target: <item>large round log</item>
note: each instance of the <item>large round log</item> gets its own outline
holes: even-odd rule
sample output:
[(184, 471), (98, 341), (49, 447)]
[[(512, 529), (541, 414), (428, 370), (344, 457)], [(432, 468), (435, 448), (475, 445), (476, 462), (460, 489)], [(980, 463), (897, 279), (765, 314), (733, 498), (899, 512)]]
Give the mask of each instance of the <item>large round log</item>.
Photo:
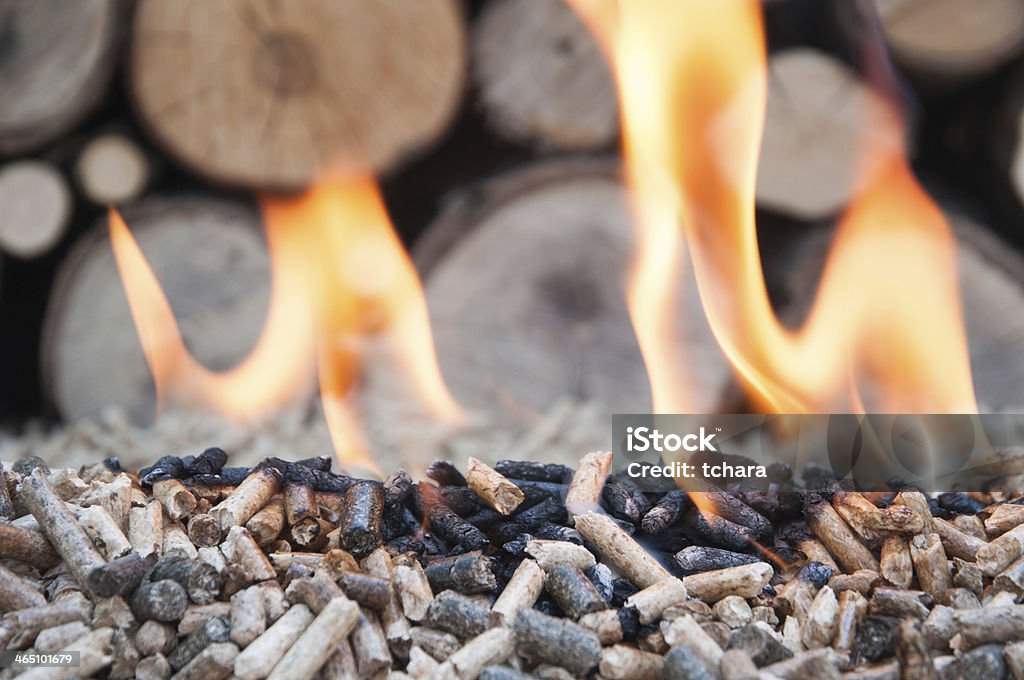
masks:
[(473, 74), (488, 122), (498, 134), (510, 139), (556, 149), (591, 149), (608, 146), (617, 134), (617, 105), (615, 84), (600, 48), (584, 23), (564, 0), (495, 0), (486, 7), (474, 26), (472, 38)]
[[(868, 147), (868, 137), (889, 134), (873, 125), (869, 115), (878, 96), (847, 66), (835, 58), (810, 48), (791, 48), (773, 55), (769, 62), (769, 86), (763, 139), (759, 163), (756, 193), (759, 206), (800, 219), (815, 220), (834, 214), (841, 210), (869, 179), (870, 168), (865, 166), (862, 150)], [(872, 143), (899, 143), (899, 139), (876, 140)]]
[[(958, 243), (957, 259), (961, 301), (977, 400), (982, 411), (1010, 411), (1024, 407), (1024, 308), (1024, 258), (988, 230), (957, 211), (949, 210), (948, 215)], [(786, 284), (788, 301), (785, 315), (792, 321), (802, 318), (811, 305), (831, 242), (831, 230), (819, 228), (806, 236), (786, 262), (775, 264), (787, 268), (789, 273)], [(946, 300), (934, 300), (931, 304), (948, 304)]]
[(931, 85), (949, 85), (991, 72), (1024, 49), (1024, 4), (1017, 0), (874, 0), (889, 44), (897, 60), (919, 80)]
[(55, 139), (81, 120), (103, 96), (115, 64), (115, 40), (117, 31), (118, 3), (114, 0), (76, 0), (70, 3), (60, 0), (6, 0), (0, 8), (0, 80), (3, 84), (3, 95), (0, 99), (0, 155), (12, 155), (32, 150)]
[[(468, 423), (486, 422), (496, 431), (551, 418), (547, 425), (566, 442), (579, 405), (588, 408), (587, 427), (596, 432), (596, 444), (607, 447), (607, 432), (600, 432), (612, 412), (649, 412), (652, 393), (626, 305), (626, 281), (633, 255), (634, 232), (626, 193), (613, 162), (565, 160), (544, 163), (491, 181), (456, 198), (416, 245), (413, 256), (424, 278), (434, 338), (442, 374), (455, 399), (469, 411)], [(679, 281), (681, 300), (674, 327), (681, 341), (678, 356), (694, 412), (717, 410), (732, 374), (708, 328), (690, 271), (683, 271)], [(429, 428), (402, 411), (409, 399), (408, 380), (395, 372), (395, 361), (376, 361), (370, 357), (360, 400), (369, 428), (395, 438), (398, 430), (406, 429), (421, 450)]]
[(438, 137), (452, 117), (463, 86), (464, 30), (456, 0), (374, 0), (309, 0), (299, 3), (268, 3), (257, 0), (202, 2), (174, 0), (143, 0), (137, 8), (132, 53), (132, 90), (141, 118), (168, 150), (196, 172), (221, 181), (255, 187), (302, 188), (325, 170), (381, 171)]
[[(123, 215), (155, 273), (176, 316), (184, 341), (196, 359), (215, 371), (230, 368), (247, 355), (262, 329), (269, 297), (269, 262), (256, 211), (248, 206), (205, 198), (150, 199), (125, 209)], [(44, 386), (51, 401), (67, 420), (98, 414), (107, 405), (121, 406), (134, 422), (146, 422), (154, 413), (154, 385), (137, 335), (104, 222), (78, 244), (61, 267), (46, 312), (41, 358)]]

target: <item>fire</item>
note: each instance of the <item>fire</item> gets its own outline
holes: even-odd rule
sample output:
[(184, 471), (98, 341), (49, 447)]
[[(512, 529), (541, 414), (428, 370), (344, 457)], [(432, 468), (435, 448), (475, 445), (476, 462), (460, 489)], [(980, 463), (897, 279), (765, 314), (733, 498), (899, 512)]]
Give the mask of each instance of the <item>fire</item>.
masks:
[(342, 463), (376, 470), (361, 434), (349, 402), (359, 375), (362, 339), (384, 332), (425, 403), (436, 416), (452, 423), (461, 413), (445, 386), (435, 356), (426, 306), (416, 273), (391, 225), (377, 187), (371, 178), (326, 179), (297, 197), (264, 196), (261, 203), (272, 266), (272, 294), (263, 332), (253, 351), (241, 364), (226, 372), (216, 373), (199, 364), (186, 350), (168, 300), (128, 228), (116, 211), (111, 210), (109, 223), (112, 246), (136, 328), (155, 383), (159, 406), (171, 402), (213, 408), (235, 418), (252, 419), (299, 397), (308, 389), (314, 370), (318, 376), (324, 412), (336, 453)]
[[(868, 180), (840, 224), (815, 303), (805, 324), (795, 332), (781, 325), (770, 305), (761, 268), (754, 219), (754, 190), (766, 95), (766, 65), (762, 23), (758, 0), (628, 0), (571, 0), (604, 44), (616, 71), (621, 99), (625, 155), (639, 223), (639, 245), (630, 287), (630, 310), (652, 385), (656, 412), (686, 412), (686, 388), (679, 380), (665, 323), (675, 311), (669, 292), (673, 273), (688, 249), (707, 319), (722, 349), (764, 409), (782, 413), (872, 411), (903, 412), (972, 412), (976, 407), (958, 298), (954, 239), (941, 213), (916, 183), (901, 145), (865, 142), (863, 168)], [(901, 117), (880, 96), (869, 116), (874, 126), (888, 132), (869, 139), (903, 139)]]

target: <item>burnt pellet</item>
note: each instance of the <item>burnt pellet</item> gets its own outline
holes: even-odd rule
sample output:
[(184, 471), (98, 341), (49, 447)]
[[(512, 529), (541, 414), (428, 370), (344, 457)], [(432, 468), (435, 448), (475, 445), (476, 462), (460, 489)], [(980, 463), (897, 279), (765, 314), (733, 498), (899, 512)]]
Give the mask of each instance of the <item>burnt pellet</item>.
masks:
[(558, 604), (561, 609), (569, 618), (578, 619), (583, 615), (604, 609), (608, 606), (605, 600), (593, 584), (579, 568), (566, 565), (559, 565), (549, 570), (545, 576), (544, 588)]
[(174, 580), (165, 579), (141, 585), (137, 588), (131, 598), (130, 602), (132, 611), (136, 618), (143, 621), (150, 620), (165, 622), (178, 620), (183, 615), (188, 604), (188, 596), (184, 587)]

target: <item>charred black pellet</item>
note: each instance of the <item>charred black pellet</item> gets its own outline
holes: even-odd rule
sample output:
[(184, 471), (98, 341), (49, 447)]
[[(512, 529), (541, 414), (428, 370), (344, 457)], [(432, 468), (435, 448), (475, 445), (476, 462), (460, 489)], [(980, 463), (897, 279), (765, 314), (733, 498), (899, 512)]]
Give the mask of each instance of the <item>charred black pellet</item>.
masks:
[(972, 678), (990, 680), (1001, 680), (1008, 677), (1007, 663), (1004, 657), (1003, 649), (1004, 645), (998, 644), (991, 644), (978, 647), (966, 653), (960, 658), (959, 677), (964, 678)]
[(287, 480), (296, 483), (308, 486), (315, 491), (323, 492), (344, 493), (361, 480), (347, 475), (339, 474), (303, 465), (291, 465), (287, 471)]
[(813, 584), (817, 588), (821, 588), (829, 582), (835, 571), (830, 567), (820, 562), (812, 561), (803, 566), (797, 574), (795, 578), (806, 581)]
[(950, 492), (940, 494), (937, 499), (939, 506), (948, 511), (957, 514), (969, 515), (980, 513), (986, 506), (974, 498), (963, 492)]
[(188, 462), (187, 469), (189, 475), (205, 475), (218, 474), (227, 462), (227, 454), (221, 449), (216, 447), (212, 447), (205, 450)]
[(529, 506), (539, 501), (544, 497), (549, 497), (559, 501), (563, 501), (568, 489), (568, 485), (559, 483), (527, 480), (515, 479), (509, 479), (514, 484), (523, 492), (525, 497), (523, 505)]
[(584, 572), (589, 580), (591, 581), (606, 604), (611, 604), (614, 593), (614, 576), (609, 567), (599, 562)]
[(488, 666), (483, 669), (479, 676), (479, 680), (532, 680), (535, 676), (529, 675), (518, 671), (506, 666)]
[(491, 560), (476, 550), (453, 558), (447, 558), (428, 563), (424, 571), (434, 592), (452, 589), (465, 594), (475, 594), (489, 591), (497, 586)]
[(514, 521), (530, 526), (534, 526), (544, 522), (548, 522), (561, 523), (567, 520), (566, 510), (563, 501), (549, 497), (545, 497), (541, 502), (513, 515)]
[(449, 590), (437, 594), (427, 610), (427, 622), (430, 627), (442, 630), (453, 634), (461, 639), (467, 639), (475, 636), (485, 631), (489, 627), (490, 613), (487, 607), (468, 597)]
[(613, 582), (613, 586), (612, 605), (616, 607), (623, 607), (627, 599), (639, 590), (639, 588), (626, 579), (616, 578)]
[(573, 469), (564, 465), (526, 461), (515, 461), (506, 459), (498, 461), (495, 465), (495, 470), (508, 478), (522, 480), (561, 483), (566, 483), (573, 473)]
[(761, 626), (749, 624), (731, 633), (728, 644), (730, 649), (739, 649), (745, 652), (758, 667), (772, 664), (793, 657), (793, 652), (782, 644), (767, 630)]
[(17, 473), (24, 477), (29, 475), (37, 468), (42, 470), (45, 474), (49, 475), (51, 470), (43, 459), (34, 455), (27, 455), (14, 462), (11, 467), (12, 471)]
[(534, 610), (551, 617), (564, 617), (565, 615), (558, 603), (547, 594), (543, 594), (534, 605)]
[(750, 507), (757, 512), (776, 524), (780, 524), (790, 519), (795, 519), (801, 515), (802, 507), (802, 498), (800, 493), (786, 490), (774, 490), (772, 491), (749, 491), (740, 494), (740, 498)]
[(514, 631), (518, 650), (523, 654), (543, 662), (561, 666), (578, 675), (585, 675), (597, 666), (600, 660), (602, 646), (596, 634), (569, 620), (551, 617), (530, 609), (521, 609), (515, 618)]
[(579, 619), (582, 615), (607, 608), (607, 603), (594, 585), (581, 570), (576, 567), (565, 565), (559, 565), (550, 569), (545, 577), (544, 586), (549, 595), (554, 599), (569, 618)]
[(675, 561), (683, 572), (687, 574), (716, 570), (749, 564), (760, 561), (759, 557), (718, 548), (701, 546), (690, 546), (678, 552), (675, 556)]
[(650, 508), (647, 499), (634, 483), (627, 478), (609, 479), (602, 490), (602, 499), (604, 507), (615, 517), (633, 524), (638, 524)]
[(436, 488), (428, 484), (420, 483), (414, 487), (411, 497), (415, 510), (438, 537), (452, 546), (461, 546), (467, 550), (479, 550), (490, 544), (483, 532), (456, 514), (442, 502)]
[(390, 506), (385, 501), (385, 509), (382, 521), (382, 540), (389, 542), (401, 536), (407, 535), (416, 531), (420, 528), (420, 523), (408, 508), (401, 506), (396, 507)]
[(697, 493), (714, 508), (714, 514), (733, 523), (751, 530), (755, 536), (768, 537), (774, 528), (769, 520), (745, 503), (735, 494), (724, 492), (711, 484), (705, 483), (702, 491)]
[(502, 551), (511, 555), (518, 557), (525, 555), (526, 546), (530, 541), (534, 540), (534, 536), (527, 534), (523, 534), (511, 541), (506, 542), (502, 544)]
[(339, 521), (339, 547), (348, 551), (357, 557), (364, 557), (377, 548), (381, 541), (381, 527), (383, 515), (383, 489), (381, 483), (369, 481), (361, 481), (351, 486), (345, 493), (345, 503)]
[(488, 533), (496, 543), (501, 544), (514, 540), (518, 538), (529, 531), (529, 527), (517, 521), (506, 521), (493, 524), (488, 530)]
[[(180, 457), (167, 455), (160, 458), (151, 466), (147, 468), (143, 468), (139, 470), (139, 482), (144, 486), (149, 486), (155, 481), (167, 479), (179, 479), (188, 476), (188, 471)], [(15, 463), (15, 472), (17, 467), (18, 463)]]
[(644, 515), (641, 521), (641, 528), (644, 533), (651, 535), (662, 532), (678, 522), (690, 504), (686, 493), (681, 490), (675, 490), (667, 493), (658, 500)]
[(426, 476), (435, 481), (440, 486), (466, 486), (467, 482), (464, 476), (452, 462), (448, 460), (435, 460), (429, 464), (426, 470)]
[(900, 623), (900, 619), (894, 617), (867, 615), (858, 624), (855, 636), (855, 651), (858, 662), (873, 662), (892, 655), (893, 649), (893, 633)]
[(220, 593), (223, 585), (223, 580), (219, 572), (210, 564), (180, 555), (175, 554), (162, 556), (156, 563), (148, 577), (152, 581), (171, 579), (184, 587), (190, 599), (197, 604), (207, 604), (213, 601)]
[(411, 477), (407, 471), (403, 469), (399, 469), (388, 476), (383, 483), (384, 497), (387, 504), (401, 505), (405, 503), (411, 494), (414, 483)]
[(665, 655), (661, 677), (665, 680), (713, 680), (718, 677), (717, 672), (710, 669), (705, 662), (693, 649), (689, 644), (681, 643), (670, 650)]
[(530, 529), (535, 537), (541, 539), (562, 541), (582, 545), (584, 542), (579, 532), (574, 529), (550, 522), (544, 522)]
[(756, 532), (748, 528), (737, 524), (715, 514), (701, 511), (695, 507), (687, 511), (684, 516), (683, 524), (688, 534), (701, 542), (733, 551), (741, 551), (746, 550), (756, 543), (759, 536)]
[(156, 559), (155, 555), (143, 557), (134, 551), (115, 559), (90, 571), (87, 577), (89, 589), (99, 597), (110, 597), (128, 594), (137, 588), (151, 568)]
[(437, 489), (438, 493), (445, 504), (453, 511), (461, 517), (465, 518), (480, 510), (483, 506), (479, 498), (472, 489), (466, 486), (442, 486)]
[(173, 580), (166, 579), (140, 585), (131, 597), (130, 604), (133, 613), (139, 621), (154, 620), (164, 622), (174, 621), (180, 619), (188, 605), (188, 597), (185, 588)]
[(628, 608), (624, 607), (617, 610), (617, 614), (623, 634), (624, 641), (634, 641), (639, 637), (642, 628), (639, 618), (639, 612), (633, 607)]
[(465, 517), (466, 521), (475, 526), (482, 529), (487, 529), (504, 520), (505, 516), (493, 509), (488, 507), (481, 507), (474, 513)]
[(216, 617), (208, 620), (197, 628), (168, 655), (167, 660), (173, 670), (180, 670), (194, 658), (211, 644), (228, 641), (230, 634), (230, 626), (227, 618), (221, 617)]
[(765, 561), (771, 564), (777, 572), (783, 572), (795, 565), (806, 561), (807, 557), (804, 553), (790, 546), (784, 545), (779, 545), (769, 548), (762, 549), (755, 546), (755, 550), (761, 557)]
[(104, 459), (102, 462), (104, 466), (108, 470), (115, 473), (124, 471), (121, 465), (120, 459), (116, 456), (111, 456)]

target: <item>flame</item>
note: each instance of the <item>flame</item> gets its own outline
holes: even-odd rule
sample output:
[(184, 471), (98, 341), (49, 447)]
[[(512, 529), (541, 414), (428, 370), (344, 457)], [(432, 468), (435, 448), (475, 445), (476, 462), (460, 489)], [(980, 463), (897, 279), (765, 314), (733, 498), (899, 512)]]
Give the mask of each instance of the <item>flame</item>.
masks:
[(339, 461), (376, 471), (349, 401), (358, 378), (364, 338), (385, 332), (398, 360), (404, 365), (421, 398), (434, 415), (448, 422), (456, 422), (462, 413), (445, 386), (436, 360), (426, 306), (416, 272), (392, 227), (375, 182), (369, 177), (324, 180), (296, 197), (265, 196), (261, 200), (272, 270), (272, 292), (265, 326), (257, 345), (244, 361), (231, 370), (218, 373), (206, 369), (187, 352), (169, 304), (150, 266), (120, 215), (111, 208), (109, 224), (112, 245), (133, 318), (156, 388), (159, 409), (170, 402), (214, 408), (234, 418), (251, 419), (303, 395), (316, 366), (324, 413)]
[(771, 308), (761, 267), (754, 221), (755, 182), (766, 95), (766, 65), (762, 22), (758, 0), (627, 0), (570, 0), (601, 40), (612, 61), (619, 85), (627, 170), (639, 223), (639, 245), (629, 292), (631, 315), (652, 384), (655, 412), (685, 412), (687, 401), (665, 325), (675, 312), (669, 293), (674, 271), (688, 250), (708, 323), (725, 354), (764, 408), (780, 413), (882, 411), (893, 412), (974, 412), (976, 408), (957, 289), (954, 239), (941, 213), (916, 183), (902, 148), (902, 118), (881, 96), (869, 112), (874, 134), (865, 138), (862, 168), (868, 180), (841, 222), (814, 305), (804, 325), (796, 331), (783, 327)]

